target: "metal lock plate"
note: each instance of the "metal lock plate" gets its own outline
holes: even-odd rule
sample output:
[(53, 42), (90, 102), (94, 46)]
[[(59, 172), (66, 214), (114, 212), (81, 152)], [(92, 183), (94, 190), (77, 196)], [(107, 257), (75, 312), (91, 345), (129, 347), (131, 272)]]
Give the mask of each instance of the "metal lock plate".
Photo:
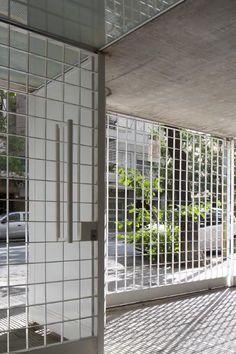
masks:
[(80, 225), (80, 240), (83, 241), (96, 241), (97, 239), (97, 222), (81, 222)]

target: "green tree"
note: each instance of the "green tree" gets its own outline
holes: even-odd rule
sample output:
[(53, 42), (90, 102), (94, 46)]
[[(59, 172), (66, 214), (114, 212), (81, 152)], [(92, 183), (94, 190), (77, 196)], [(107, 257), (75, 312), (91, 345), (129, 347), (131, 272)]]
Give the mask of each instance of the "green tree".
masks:
[(136, 195), (136, 199), (142, 199), (142, 205), (139, 207), (133, 203), (128, 204), (124, 221), (118, 221), (119, 239), (125, 239), (129, 243), (135, 243), (136, 247), (141, 249), (146, 257), (152, 257), (155, 261), (158, 255), (163, 258), (165, 253), (167, 256), (167, 261), (171, 261), (173, 253), (175, 257), (179, 255), (180, 249), (179, 250), (180, 233), (179, 214), (183, 222), (187, 214), (189, 220), (196, 222), (201, 218), (205, 218), (206, 213), (210, 210), (210, 203), (197, 205), (191, 203), (188, 205), (182, 205), (178, 207), (168, 204), (167, 209), (161, 208), (158, 200), (164, 191), (164, 179), (160, 177), (160, 180), (156, 177), (151, 180), (147, 176), (143, 176), (137, 169), (126, 169), (122, 167), (118, 169), (120, 185), (131, 190), (135, 190)]
[[(7, 138), (5, 134), (10, 130), (14, 132), (16, 123), (15, 119), (8, 120), (7, 115), (7, 111), (16, 112), (16, 93), (12, 92), (8, 92), (4, 90), (0, 90), (0, 153), (0, 175), (6, 175), (7, 165), (6, 151), (7, 147)], [(8, 162), (9, 174), (10, 174), (16, 177), (20, 177), (24, 176), (25, 170), (25, 164), (24, 160), (16, 157), (24, 157), (25, 153), (25, 139), (26, 138), (12, 135), (8, 137), (8, 145), (9, 155)]]
[[(155, 129), (152, 124), (149, 132), (143, 132), (149, 135), (150, 143), (158, 141), (160, 147), (159, 158), (150, 162), (148, 158), (140, 164), (136, 164), (134, 152), (129, 151), (133, 156), (137, 169), (125, 168), (121, 157), (118, 168), (114, 163), (109, 165), (109, 171), (118, 174), (120, 187), (114, 194), (114, 188), (111, 184), (110, 192), (113, 197), (118, 197), (118, 202), (121, 206), (116, 223), (120, 232), (119, 236), (120, 240), (126, 238), (127, 242), (134, 243), (136, 248), (140, 248), (148, 256), (156, 257), (157, 253), (167, 253), (167, 258), (173, 255), (178, 256), (182, 263), (192, 261), (192, 247), (197, 247), (197, 242), (200, 222), (204, 220), (212, 207), (220, 207), (222, 196), (222, 182), (223, 151), (224, 145), (220, 140), (186, 131), (180, 131), (164, 127)], [(122, 200), (126, 203), (126, 215), (119, 214), (124, 207)], [(190, 248), (186, 255), (186, 245)], [(124, 197), (124, 190), (128, 191)], [(131, 193), (135, 193), (134, 198)]]

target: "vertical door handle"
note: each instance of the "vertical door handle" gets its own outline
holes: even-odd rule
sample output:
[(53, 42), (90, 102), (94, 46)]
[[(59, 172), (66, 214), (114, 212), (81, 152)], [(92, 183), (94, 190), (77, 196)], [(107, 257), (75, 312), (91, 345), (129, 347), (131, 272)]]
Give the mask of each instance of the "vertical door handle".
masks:
[(60, 129), (58, 124), (56, 124), (56, 240), (58, 241), (60, 237), (60, 193)]
[(68, 120), (67, 125), (67, 135), (68, 133), (67, 140), (67, 164), (68, 162), (67, 171), (67, 189), (68, 201), (67, 199), (68, 205), (67, 212), (68, 232), (68, 243), (72, 243), (73, 241), (73, 120)]

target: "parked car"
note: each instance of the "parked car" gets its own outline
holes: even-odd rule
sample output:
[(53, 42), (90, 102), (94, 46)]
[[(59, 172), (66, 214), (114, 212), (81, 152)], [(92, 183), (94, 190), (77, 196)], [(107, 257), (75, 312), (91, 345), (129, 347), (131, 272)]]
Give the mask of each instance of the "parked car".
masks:
[[(210, 251), (217, 251), (215, 250), (221, 251), (222, 246), (222, 242), (226, 239), (225, 237), (223, 241), (223, 236), (222, 219), (223, 221), (222, 209), (216, 208), (212, 208), (212, 210), (206, 215), (206, 219), (201, 221), (200, 226), (200, 230), (199, 234), (200, 240), (200, 250), (209, 252)], [(234, 215), (233, 223), (234, 235), (236, 235), (236, 218)]]
[(0, 240), (6, 240), (7, 230), (7, 223), (9, 217), (9, 239), (11, 240), (15, 239), (20, 240), (25, 240), (26, 213), (24, 212), (11, 212), (8, 217), (6, 214), (0, 216)]
[[(218, 250), (220, 253), (222, 246), (225, 247), (222, 242), (226, 239), (223, 235), (222, 220), (223, 220), (222, 209), (218, 208), (212, 208), (206, 215), (206, 217), (200, 221), (199, 240), (200, 251), (202, 252), (206, 251), (207, 252), (213, 251), (214, 252)], [(156, 223), (152, 223), (152, 227), (150, 223), (145, 227), (150, 230), (156, 231), (158, 227)], [(165, 232), (165, 225), (161, 224), (159, 227), (159, 233), (163, 235)], [(234, 215), (233, 226), (234, 230), (234, 234), (236, 237), (236, 218)]]

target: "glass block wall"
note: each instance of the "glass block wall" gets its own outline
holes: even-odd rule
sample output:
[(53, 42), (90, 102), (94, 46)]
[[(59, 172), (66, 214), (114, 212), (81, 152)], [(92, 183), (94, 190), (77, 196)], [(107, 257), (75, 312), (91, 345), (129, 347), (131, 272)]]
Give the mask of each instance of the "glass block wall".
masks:
[(140, 25), (171, 8), (184, 0), (89, 0), (85, 1), (63, 0), (38, 1), (33, 0), (29, 1), (23, 0), (1, 0), (0, 14), (20, 23), (29, 26), (34, 29), (65, 38), (97, 49), (102, 47), (119, 38)]
[(133, 30), (140, 25), (171, 8), (173, 6), (183, 1), (179, 0), (106, 0), (105, 10), (106, 32), (106, 41), (107, 43), (111, 42), (124, 35), (128, 32)]

